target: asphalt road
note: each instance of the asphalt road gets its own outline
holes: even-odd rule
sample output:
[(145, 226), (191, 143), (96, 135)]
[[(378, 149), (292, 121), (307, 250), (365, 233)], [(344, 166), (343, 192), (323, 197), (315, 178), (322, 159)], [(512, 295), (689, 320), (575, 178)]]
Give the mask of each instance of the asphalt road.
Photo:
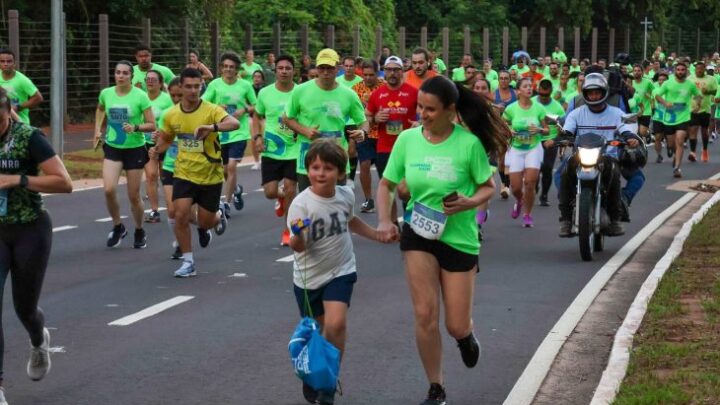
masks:
[[(3, 310), (5, 333), (5, 388), (10, 404), (303, 404), (299, 381), (292, 373), (287, 350), (288, 339), (299, 318), (292, 290), (292, 263), (276, 261), (292, 253), (279, 245), (281, 221), (274, 216), (273, 205), (259, 191), (260, 175), (244, 166), (239, 177), (248, 192), (244, 211), (232, 213), (229, 229), (206, 249), (194, 248), (198, 277), (178, 280), (171, 275), (180, 263), (169, 259), (172, 238), (163, 214), (163, 223), (146, 225), (149, 238), (147, 250), (132, 250), (132, 233), (117, 250), (104, 246), (110, 223), (96, 221), (107, 217), (101, 189), (45, 198), (55, 227), (77, 226), (54, 234), (53, 251), (41, 301), (52, 336), (52, 370), (43, 382), (31, 382), (25, 374), (29, 342), (13, 311), (7, 285)], [(626, 236), (606, 240), (606, 250), (590, 263), (580, 261), (576, 239), (558, 239), (558, 213), (554, 196), (550, 208), (536, 207), (534, 229), (525, 229), (509, 216), (511, 201), (493, 200), (475, 293), (474, 320), (484, 353), (476, 369), (465, 369), (452, 339), (443, 331), (446, 387), (451, 404), (501, 404), (546, 334), (589, 279), (634, 233), (683, 194), (665, 189), (672, 181), (670, 163), (650, 163), (646, 169), (647, 184), (632, 206), (632, 222), (626, 226)], [(398, 247), (383, 245), (354, 237), (359, 276), (349, 314), (347, 349), (342, 368), (344, 395), (336, 401), (341, 404), (416, 404), (425, 396), (427, 385), (414, 343), (412, 311)], [(127, 326), (108, 326), (111, 322), (177, 296), (194, 297), (170, 309)], [(704, 179), (720, 171), (720, 157), (714, 144), (711, 163), (685, 164), (685, 179)], [(359, 214), (365, 221), (376, 224), (376, 214)], [(128, 215), (127, 199), (121, 195), (122, 214)]]

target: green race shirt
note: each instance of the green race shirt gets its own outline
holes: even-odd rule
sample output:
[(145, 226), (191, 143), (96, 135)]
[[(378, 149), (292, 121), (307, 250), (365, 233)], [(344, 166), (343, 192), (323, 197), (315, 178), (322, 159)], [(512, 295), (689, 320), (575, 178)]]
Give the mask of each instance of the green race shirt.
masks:
[(527, 150), (534, 148), (540, 143), (542, 134), (531, 134), (528, 132), (530, 124), (538, 127), (542, 127), (542, 123), (545, 118), (546, 113), (544, 108), (537, 103), (533, 101), (529, 109), (523, 109), (517, 101), (507, 106), (503, 114), (503, 118), (509, 122), (512, 129), (515, 133), (513, 136), (511, 146), (516, 149)]
[[(419, 203), (442, 213), (442, 198), (453, 192), (466, 196), (472, 196), (480, 185), (486, 183), (491, 177), (493, 172), (489, 163), (487, 153), (478, 138), (463, 127), (456, 124), (452, 134), (444, 141), (438, 144), (433, 144), (427, 141), (422, 132), (422, 127), (412, 128), (400, 133), (391, 153), (383, 177), (396, 184), (405, 179), (411, 195), (406, 212), (411, 213), (415, 205)], [(448, 245), (467, 254), (475, 255), (479, 253), (480, 244), (477, 236), (476, 209), (470, 209), (448, 216), (445, 228), (439, 240)]]
[[(717, 103), (717, 107), (715, 111), (715, 117), (716, 119), (720, 119), (720, 103)], [(718, 89), (715, 95), (715, 98), (719, 98), (720, 100), (720, 86), (718, 86)]]
[(677, 81), (675, 74), (665, 81), (658, 91), (658, 95), (668, 102), (673, 104), (672, 108), (666, 109), (663, 122), (666, 125), (675, 126), (690, 121), (691, 116), (690, 111), (692, 97), (700, 95), (700, 92), (692, 81), (686, 79), (681, 83)]
[(499, 76), (498, 75), (497, 71), (490, 69), (490, 71), (486, 73), (486, 79), (492, 83), (494, 81), (498, 81)]
[(293, 92), (297, 85), (290, 92), (283, 92), (277, 89), (275, 85), (271, 85), (262, 89), (258, 95), (256, 107), (256, 112), (258, 116), (265, 117), (265, 127), (264, 138), (265, 150), (261, 155), (277, 160), (296, 160), (299, 155), (299, 143), (295, 140), (294, 132), (283, 123), (282, 118), (283, 114)]
[(518, 78), (518, 80), (521, 75), (522, 77), (522, 74), (530, 71), (530, 68), (526, 65), (521, 69), (517, 67), (516, 63), (515, 65), (510, 66), (510, 70), (514, 70), (517, 72)]
[(452, 74), (452, 80), (458, 82), (463, 82), (466, 80), (464, 67), (458, 67), (453, 69)]
[[(557, 101), (552, 98), (549, 104), (544, 104), (540, 101), (538, 95), (532, 98), (534, 104), (541, 106), (545, 110), (546, 114), (552, 114), (561, 117), (565, 115), (565, 111), (561, 104)], [(541, 137), (541, 141), (550, 140), (556, 138), (558, 134), (558, 130), (557, 125), (549, 125), (549, 134)]]
[(254, 72), (263, 70), (262, 66), (255, 62), (250, 65), (245, 64), (247, 63), (242, 63), (240, 66), (241, 71), (240, 77), (247, 82), (252, 85), (253, 80), (252, 77)]
[(560, 52), (553, 52), (551, 57), (553, 61), (561, 63), (567, 63), (567, 58), (566, 54), (562, 51), (558, 51)]
[(354, 79), (350, 81), (346, 80), (344, 75), (343, 75), (336, 78), (336, 82), (345, 86), (352, 89), (353, 86), (363, 80), (360, 76), (356, 75), (355, 75)]
[[(160, 124), (160, 118), (163, 112), (170, 107), (174, 106), (173, 105), (172, 99), (168, 93), (161, 91), (159, 95), (154, 100), (150, 100), (151, 107), (155, 118), (156, 124), (156, 128), (161, 128)], [(151, 137), (152, 133), (146, 132), (145, 134), (144, 132), (146, 143), (150, 144), (154, 144)]]
[(634, 96), (632, 97), (636, 100), (637, 106), (637, 113), (641, 116), (647, 116), (651, 115), (651, 98), (654, 87), (653, 83), (649, 80), (643, 77), (638, 83), (634, 78), (632, 81), (632, 85), (635, 90)]
[(701, 98), (694, 98), (691, 109), (692, 113), (709, 113), (713, 99), (718, 87), (716, 81), (713, 77), (706, 74), (704, 77), (700, 78), (693, 76), (687, 79), (694, 82), (701, 94)]
[(442, 59), (438, 58), (437, 57), (433, 63), (438, 65), (438, 73), (440, 74), (444, 74), (444, 73), (447, 69), (446, 65)]
[[(329, 91), (321, 89), (317, 84), (315, 79), (297, 86), (294, 90), (284, 112), (288, 118), (296, 119), (301, 125), (318, 129), (323, 137), (335, 138), (342, 147), (347, 151), (348, 145), (345, 135), (346, 122), (348, 117), (358, 124), (365, 122), (364, 108), (358, 96), (352, 89), (339, 85)], [(307, 172), (304, 161), (306, 153), (309, 149), (311, 141), (303, 135), (299, 134), (297, 139), (299, 143), (299, 151), (297, 165), (297, 173), (305, 175)]]
[[(202, 99), (214, 104), (224, 107), (226, 112), (231, 115), (239, 108), (246, 108), (256, 104), (256, 95), (252, 85), (245, 81), (237, 79), (234, 83), (230, 84), (226, 83), (222, 77), (211, 81), (202, 97)], [(220, 144), (225, 144), (249, 140), (250, 138), (250, 127), (249, 114), (245, 113), (238, 120), (240, 125), (238, 129), (233, 131), (219, 133)]]
[[(132, 85), (135, 86), (139, 82), (143, 91), (147, 91), (145, 80), (146, 75), (148, 71), (142, 71), (137, 64), (133, 66), (133, 70)], [(161, 73), (163, 77), (164, 84), (167, 85), (175, 77), (174, 73), (170, 69), (165, 66), (158, 64), (153, 63), (150, 70), (155, 70)]]
[(136, 148), (145, 145), (145, 138), (143, 132), (136, 132), (126, 133), (122, 127), (126, 122), (132, 125), (139, 125), (144, 123), (144, 111), (151, 107), (150, 100), (145, 92), (133, 86), (129, 93), (123, 96), (119, 96), (116, 91), (116, 86), (112, 86), (101, 91), (98, 102), (103, 108), (105, 112), (107, 121), (106, 134), (105, 142), (109, 145), (116, 148), (123, 149)]
[[(175, 169), (175, 163), (178, 154), (178, 150), (177, 137), (171, 144), (166, 151), (162, 164), (162, 169), (174, 173)], [(171, 106), (162, 111), (158, 120), (158, 128), (163, 128), (165, 115), (173, 106)]]
[[(10, 101), (13, 106), (17, 106), (23, 103), (36, 94), (38, 90), (31, 80), (19, 71), (15, 71), (14, 75), (11, 79), (5, 80), (0, 73), (0, 87), (4, 88), (8, 94)], [(27, 124), (30, 124), (29, 115), (29, 108), (19, 110), (18, 115), (21, 121)]]

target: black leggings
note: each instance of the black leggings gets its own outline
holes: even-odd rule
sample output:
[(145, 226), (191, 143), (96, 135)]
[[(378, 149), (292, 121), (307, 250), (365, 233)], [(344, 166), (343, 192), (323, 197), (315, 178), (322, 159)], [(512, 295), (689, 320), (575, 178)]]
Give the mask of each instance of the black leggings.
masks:
[[(4, 287), (8, 274), (11, 274), (13, 302), (17, 316), (29, 334), (33, 346), (40, 346), (43, 342), (44, 314), (38, 307), (38, 304), (52, 243), (52, 226), (51, 221), (47, 213), (42, 213), (37, 221), (29, 224), (7, 225), (0, 225), (0, 311), (2, 304)], [(4, 356), (4, 339), (2, 327), (0, 321), (0, 384), (2, 380), (2, 375)]]
[(544, 157), (543, 162), (541, 166), (541, 176), (542, 174), (541, 185), (542, 189), (541, 196), (547, 196), (552, 184), (553, 178), (553, 170), (556, 159), (557, 159), (558, 149), (559, 148), (555, 147), (545, 148), (543, 145), (544, 151)]

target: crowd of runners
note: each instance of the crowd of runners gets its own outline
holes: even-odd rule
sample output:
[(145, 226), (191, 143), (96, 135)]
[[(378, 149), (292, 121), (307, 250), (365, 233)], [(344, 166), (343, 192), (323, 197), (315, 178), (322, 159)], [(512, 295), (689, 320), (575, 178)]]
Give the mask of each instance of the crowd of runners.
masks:
[[(442, 295), (447, 330), (456, 340), (465, 366), (474, 367), (482, 351), (473, 331), (472, 312), (474, 279), (491, 197), (515, 200), (510, 214), (526, 228), (534, 227), (533, 205), (548, 206), (554, 177), (560, 179), (561, 236), (569, 236), (573, 166), (557, 148), (558, 137), (595, 130), (624, 135), (630, 150), (653, 144), (657, 165), (669, 158), (673, 177), (681, 177), (685, 155), (689, 162), (708, 162), (720, 119), (720, 56), (716, 53), (697, 60), (665, 54), (659, 46), (649, 59), (632, 63), (628, 55), (620, 53), (613, 62), (570, 59), (558, 46), (549, 56), (533, 58), (521, 49), (513, 54), (511, 66), (500, 66), (492, 60), (476, 61), (471, 54), (464, 54), (457, 67), (448, 69), (446, 63), (424, 48), (415, 48), (409, 58), (399, 58), (386, 46), (377, 58), (343, 57), (332, 49), (322, 49), (315, 58), (268, 54), (260, 64), (252, 51), (222, 53), (217, 67), (207, 66), (196, 51), (189, 53), (187, 66), (178, 73), (152, 60), (152, 49), (141, 44), (128, 59), (114, 63), (114, 85), (99, 92), (95, 120), (95, 147), (103, 149), (104, 200), (113, 223), (105, 246), (117, 249), (129, 232), (121, 218), (116, 189), (124, 172), (132, 215), (134, 249), (148, 246), (145, 225), (166, 222), (175, 239), (169, 255), (180, 263), (173, 276), (185, 279), (197, 275), (191, 235), (196, 232), (200, 247), (207, 248), (215, 235), (222, 235), (237, 212), (243, 210), (244, 179), (238, 176), (238, 164), (247, 158), (261, 178), (264, 194), (276, 216), (280, 244), (295, 252), (294, 285), (301, 316), (313, 315), (323, 327), (325, 337), (342, 352), (346, 335), (346, 317), (357, 276), (351, 232), (382, 243), (400, 242), (414, 310), (416, 341), (430, 387), (424, 405), (445, 404), (439, 322)], [(69, 176), (41, 133), (29, 126), (29, 111), (44, 100), (32, 81), (16, 69), (12, 51), (0, 50), (0, 240), (0, 278), (12, 274), (16, 309), (31, 337), (32, 355), (27, 371), (32, 379), (41, 379), (50, 367), (48, 333), (37, 303), (49, 252), (49, 218), (42, 207), (39, 192), (70, 192)], [(648, 155), (642, 151), (607, 157), (618, 175), (609, 180), (612, 210), (607, 235), (622, 235), (632, 200), (644, 183), (643, 165)], [(303, 383), (303, 395), (309, 403), (333, 404), (335, 391), (318, 391)], [(638, 135), (628, 133), (619, 120), (620, 112), (637, 114)], [(359, 196), (361, 214), (378, 213), (378, 227), (370, 227), (354, 209)], [(17, 265), (19, 256), (45, 251), (24, 267)], [(160, 188), (166, 205), (166, 218), (160, 217)], [(145, 216), (143, 188), (151, 207)], [(373, 182), (373, 165), (379, 182)]]

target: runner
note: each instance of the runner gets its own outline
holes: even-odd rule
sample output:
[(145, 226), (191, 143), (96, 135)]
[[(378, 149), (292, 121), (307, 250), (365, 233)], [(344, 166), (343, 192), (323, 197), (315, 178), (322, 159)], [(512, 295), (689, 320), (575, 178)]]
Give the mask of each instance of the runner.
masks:
[(458, 82), (466, 82), (465, 68), (469, 65), (473, 65), (472, 55), (466, 52), (463, 56), (460, 62), (459, 67), (452, 69), (452, 80)]
[[(299, 155), (297, 162), (298, 184), (300, 192), (310, 186), (304, 159), (312, 140), (319, 137), (326, 138), (334, 138), (347, 152), (348, 146), (348, 138), (362, 140), (368, 134), (368, 124), (365, 119), (363, 107), (358, 97), (351, 89), (341, 85), (335, 80), (339, 58), (334, 50), (327, 48), (319, 51), (316, 61), (319, 74), (318, 78), (298, 86), (293, 92), (286, 107), (284, 118), (288, 127), (298, 135)], [(360, 123), (361, 129), (346, 130), (347, 116), (355, 123)], [(341, 178), (341, 182), (347, 180)]]
[(492, 69), (492, 60), (487, 58), (483, 64), (483, 72), (485, 73), (485, 77), (489, 82), (491, 91), (494, 91), (498, 86), (498, 72)]
[[(363, 78), (356, 73), (359, 66), (356, 65), (356, 60), (350, 56), (343, 57), (343, 67), (344, 73), (336, 78), (337, 82), (351, 89), (357, 84), (362, 83)], [(349, 140), (347, 150), (349, 158), (349, 165), (350, 169), (348, 177), (349, 183), (347, 184), (354, 188), (354, 183), (358, 161), (358, 157), (357, 146), (353, 140)], [(350, 130), (357, 129), (357, 124), (352, 119), (348, 118), (346, 125), (346, 130)]]
[[(336, 185), (345, 172), (347, 157), (345, 151), (331, 139), (319, 139), (314, 141), (307, 153), (305, 162), (311, 185), (297, 196), (290, 206), (287, 227), (292, 228), (295, 223), (307, 220), (311, 223), (305, 229), (294, 232), (290, 240), (290, 246), (295, 252), (293, 277), (294, 291), (301, 317), (313, 317), (320, 325), (324, 337), (339, 350), (341, 359), (345, 350), (347, 315), (357, 274), (356, 263), (351, 236), (352, 232), (371, 240), (378, 240), (378, 232), (354, 214), (355, 197), (351, 187)], [(309, 403), (327, 405), (334, 404), (335, 391), (317, 391), (303, 382), (303, 396)]]
[(700, 92), (701, 96), (693, 99), (691, 114), (691, 119), (689, 129), (689, 137), (690, 151), (688, 158), (691, 162), (696, 160), (695, 150), (696, 152), (698, 128), (700, 130), (702, 139), (702, 153), (701, 158), (704, 163), (709, 161), (708, 147), (710, 136), (709, 130), (710, 122), (710, 107), (714, 96), (718, 88), (717, 82), (715, 78), (706, 74), (705, 64), (702, 60), (695, 63), (695, 74), (690, 79), (696, 86)]
[[(531, 80), (531, 87), (534, 93), (540, 80), (544, 78), (543, 74), (538, 71), (539, 63), (537, 60), (533, 59), (531, 62), (530, 69), (526, 72), (522, 74), (522, 78), (527, 78)], [(517, 87), (519, 91), (519, 81)]]
[(552, 60), (557, 63), (564, 64), (568, 62), (567, 56), (566, 55), (561, 49), (560, 45), (556, 45), (552, 54)]
[(199, 54), (196, 50), (191, 50), (188, 54), (188, 63), (186, 67), (198, 69), (202, 74), (204, 83), (210, 82), (214, 77), (214, 76), (210, 69), (199, 59)]
[(3, 73), (0, 77), (0, 86), (6, 90), (10, 99), (12, 107), (22, 122), (30, 125), (29, 114), (29, 110), (39, 105), (43, 102), (43, 98), (40, 92), (30, 79), (20, 72), (16, 70), (14, 52), (8, 49), (0, 49), (0, 69)]
[(250, 128), (249, 115), (253, 110), (256, 100), (255, 93), (251, 84), (238, 78), (238, 68), (240, 64), (239, 56), (231, 51), (222, 55), (220, 59), (222, 70), (222, 75), (210, 83), (207, 90), (201, 98), (205, 101), (218, 105), (239, 121), (240, 125), (236, 130), (219, 133), (219, 138), (222, 149), (222, 158), (225, 174), (225, 183), (222, 208), (224, 214), (229, 218), (230, 207), (228, 202), (232, 201), (236, 210), (242, 210), (244, 203), (242, 198), (243, 188), (237, 181), (237, 165), (243, 158), (250, 135)]
[[(498, 88), (495, 90), (494, 105), (497, 109), (499, 113), (503, 113), (507, 106), (513, 103), (517, 100), (517, 95), (514, 89), (510, 87), (510, 83), (511, 79), (510, 72), (502, 70), (499, 74)], [(500, 192), (502, 199), (508, 199), (510, 194), (510, 181), (508, 175), (505, 171), (505, 156), (498, 156), (499, 177), (500, 175), (502, 186)]]
[(529, 78), (523, 78), (518, 83), (518, 101), (508, 106), (503, 113), (503, 117), (510, 125), (513, 131), (511, 146), (505, 157), (505, 169), (509, 174), (512, 193), (516, 200), (511, 211), (511, 218), (516, 219), (523, 213), (523, 227), (530, 228), (534, 226), (532, 211), (535, 200), (536, 186), (543, 159), (543, 149), (541, 145), (541, 140), (549, 135), (549, 131), (545, 118), (546, 114), (544, 108), (532, 100), (532, 86)]
[[(518, 77), (517, 78), (521, 77), (521, 75), (531, 70), (530, 69), (526, 64), (526, 61), (525, 56), (521, 56), (517, 58), (515, 65), (512, 65), (509, 70), (511, 71), (515, 71)], [(529, 57), (528, 60), (529, 62)]]
[[(430, 386), (425, 405), (446, 404), (446, 394), (443, 386), (441, 336), (439, 326), (441, 292), (443, 299), (446, 328), (451, 336), (457, 340), (463, 362), (468, 367), (474, 367), (479, 360), (481, 349), (475, 336), (472, 318), (473, 297), (480, 245), (475, 221), (476, 207), (490, 199), (495, 190), (488, 158), (504, 153), (507, 128), (490, 104), (462, 86), (442, 77), (436, 77), (424, 82), (418, 95), (418, 109), (424, 125), (404, 131), (399, 137), (378, 188), (379, 234), (381, 241), (388, 242), (399, 239), (415, 314), (415, 335), (419, 353)], [(407, 179), (411, 197), (408, 206), (411, 219), (406, 221), (400, 235), (391, 215), (391, 208), (397, 183)], [(465, 126), (454, 123), (458, 114)]]
[(268, 85), (274, 84), (276, 79), (275, 70), (276, 72), (276, 55), (270, 51), (266, 56), (266, 62), (262, 65), (263, 71), (262, 69), (265, 79), (265, 84)]
[(252, 86), (256, 96), (258, 95), (260, 90), (265, 87), (265, 76), (263, 71), (255, 71), (253, 74)]
[[(487, 221), (489, 217), (489, 200), (477, 206), (476, 222), (478, 226), (478, 237), (480, 242), (483, 243), (483, 232), (482, 227)], [(473, 92), (484, 98), (487, 102), (492, 103), (494, 99), (494, 95), (490, 90), (490, 82), (486, 79), (478, 79), (473, 86)], [(497, 158), (489, 156), (490, 165), (493, 166), (493, 171), (497, 171), (498, 165)]]
[[(376, 162), (378, 130), (378, 125), (369, 118), (370, 128), (368, 138), (361, 142), (357, 143), (356, 147), (360, 166), (360, 181), (365, 200), (361, 206), (361, 213), (370, 213), (375, 212), (375, 204), (372, 191), (372, 183), (371, 166)], [(377, 77), (378, 65), (374, 60), (370, 60), (362, 64), (363, 74), (363, 81), (353, 86), (353, 89), (356, 93), (366, 108), (372, 93), (385, 82)]]
[(147, 247), (147, 235), (142, 227), (144, 210), (140, 192), (143, 170), (148, 158), (148, 154), (145, 144), (144, 132), (153, 132), (156, 128), (151, 103), (146, 93), (131, 84), (134, 79), (132, 63), (126, 61), (121, 61), (116, 64), (115, 73), (115, 85), (101, 91), (95, 116), (95, 130), (94, 141), (96, 146), (102, 139), (102, 122), (107, 121), (106, 131), (103, 147), (104, 154), (103, 167), (103, 181), (107, 208), (113, 223), (113, 230), (108, 234), (107, 247), (118, 247), (127, 233), (120, 217), (120, 209), (117, 198), (117, 187), (122, 170), (126, 172), (128, 197), (135, 225), (134, 240), (134, 248), (138, 249)]
[(158, 64), (152, 62), (152, 52), (149, 46), (141, 44), (136, 47), (134, 53), (137, 64), (133, 68), (132, 85), (146, 91), (145, 76), (151, 70), (156, 70), (162, 74), (164, 83), (169, 83), (175, 76), (173, 72), (168, 68), (162, 65)]
[(634, 64), (633, 68), (632, 87), (635, 91), (634, 96), (637, 106), (638, 121), (639, 127), (639, 134), (644, 140), (648, 140), (648, 130), (650, 125), (651, 113), (651, 99), (654, 88), (652, 82), (644, 77), (642, 67), (638, 64)]
[(191, 243), (190, 225), (192, 204), (198, 203), (197, 221), (200, 247), (207, 247), (212, 239), (212, 235), (209, 229), (214, 228), (218, 234), (224, 233), (227, 221), (219, 204), (223, 181), (222, 155), (218, 132), (232, 132), (240, 127), (238, 120), (218, 106), (200, 99), (202, 76), (198, 70), (186, 67), (181, 74), (182, 100), (163, 115), (163, 126), (156, 147), (150, 149), (151, 156), (156, 157), (178, 138), (178, 153), (175, 165), (173, 188), (173, 205), (175, 209), (175, 234), (181, 250), (183, 262), (180, 268), (174, 272), (175, 277), (187, 278), (196, 275)]
[[(541, 186), (541, 192), (539, 200), (539, 205), (545, 207), (549, 206), (548, 194), (553, 180), (553, 170), (557, 155), (558, 149), (554, 144), (554, 140), (558, 134), (557, 125), (549, 126), (549, 134), (541, 137), (543, 152), (543, 159), (541, 167), (541, 173), (542, 177)], [(533, 98), (533, 103), (540, 105), (545, 110), (546, 116), (551, 114), (560, 118), (565, 115), (565, 110), (559, 102), (551, 98), (553, 86), (550, 80), (545, 79), (540, 82), (538, 88), (537, 96)]]
[[(50, 335), (45, 325), (44, 315), (38, 304), (52, 244), (52, 224), (48, 213), (43, 206), (41, 193), (70, 193), (73, 187), (71, 179), (60, 158), (56, 155), (44, 134), (39, 130), (24, 123), (11, 119), (12, 101), (6, 89), (0, 89), (0, 289), (0, 301), (7, 278), (11, 276), (13, 301), (16, 314), (30, 337), (30, 358), (27, 365), (27, 374), (34, 381), (42, 380), (51, 368), (49, 351)], [(0, 323), (0, 403), (7, 404), (2, 386), (4, 352), (3, 329)]]
[(656, 101), (665, 106), (666, 110), (664, 116), (663, 121), (666, 139), (669, 147), (674, 146), (675, 150), (674, 154), (673, 175), (676, 179), (682, 177), (681, 167), (684, 150), (684, 144), (691, 116), (690, 111), (692, 97), (700, 96), (700, 92), (692, 81), (686, 80), (687, 76), (687, 65), (683, 62), (678, 62), (675, 68), (675, 74), (662, 84), (656, 95)]
[(430, 69), (430, 65), (428, 64), (429, 58), (429, 54), (427, 50), (423, 48), (415, 48), (411, 56), (411, 61), (412, 69), (406, 72), (404, 78), (404, 82), (418, 89), (424, 81), (437, 75), (438, 73)]
[(250, 84), (252, 84), (252, 79), (254, 71), (262, 71), (262, 66), (254, 61), (254, 50), (246, 50), (245, 55), (245, 62), (241, 64), (238, 64), (238, 72), (240, 77)]
[(354, 58), (350, 56), (345, 56), (342, 61), (343, 65), (344, 74), (336, 78), (337, 82), (349, 88), (351, 88), (356, 84), (362, 81), (362, 77), (358, 76), (355, 71), (355, 62)]
[[(265, 196), (269, 199), (276, 199), (275, 212), (278, 217), (284, 216), (287, 221), (287, 210), (296, 194), (297, 182), (296, 162), (299, 155), (299, 145), (295, 139), (295, 134), (282, 120), (285, 107), (289, 102), (290, 96), (296, 87), (293, 82), (295, 61), (291, 56), (281, 55), (276, 62), (276, 79), (275, 83), (262, 89), (258, 95), (255, 114), (253, 120), (254, 146), (261, 155), (262, 167), (262, 184)], [(281, 246), (289, 245), (290, 233), (288, 228), (284, 228), (281, 237)]]
[[(173, 101), (168, 93), (161, 91), (165, 87), (162, 76), (159, 71), (151, 70), (146, 75), (145, 79), (148, 97), (151, 105), (157, 128), (162, 112), (174, 105)], [(154, 223), (160, 222), (158, 189), (157, 185), (160, 173), (160, 160), (148, 159), (144, 169), (146, 180), (146, 191), (151, 206), (151, 210), (145, 218), (145, 222)], [(153, 136), (154, 132), (145, 132), (145, 142), (148, 148), (154, 146), (155, 140)]]
[[(654, 147), (657, 154), (656, 163), (663, 163), (662, 149), (662, 145), (664, 138), (665, 129), (664, 128), (663, 122), (665, 111), (665, 106), (655, 100), (661, 86), (668, 78), (668, 73), (662, 72), (657, 75), (657, 82), (654, 87), (651, 100), (654, 107), (652, 118), (652, 130), (654, 138)], [(670, 159), (673, 155), (673, 150), (668, 143), (666, 143), (667, 155)]]

